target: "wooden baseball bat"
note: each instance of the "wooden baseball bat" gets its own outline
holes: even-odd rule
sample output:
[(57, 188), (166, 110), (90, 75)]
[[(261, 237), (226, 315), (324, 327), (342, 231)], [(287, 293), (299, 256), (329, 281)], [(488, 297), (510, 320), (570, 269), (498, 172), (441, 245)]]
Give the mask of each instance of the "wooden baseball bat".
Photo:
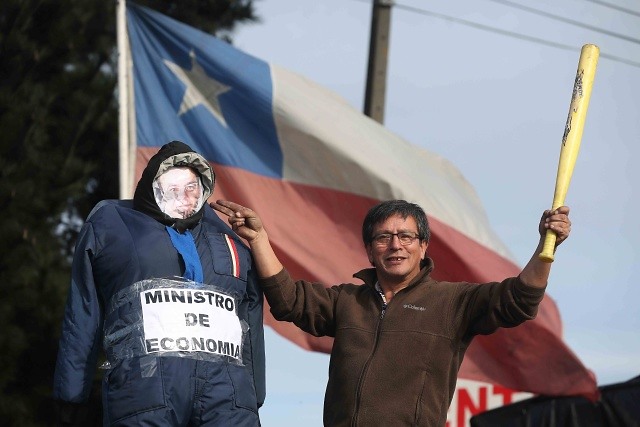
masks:
[[(592, 44), (587, 44), (582, 47), (575, 79), (569, 111), (562, 140), (553, 201), (552, 210), (556, 209), (564, 204), (565, 199), (579, 151), (588, 107), (591, 95), (594, 78), (599, 55), (599, 48)], [(538, 255), (540, 259), (546, 262), (553, 262), (556, 239), (555, 231), (547, 230), (542, 252)]]

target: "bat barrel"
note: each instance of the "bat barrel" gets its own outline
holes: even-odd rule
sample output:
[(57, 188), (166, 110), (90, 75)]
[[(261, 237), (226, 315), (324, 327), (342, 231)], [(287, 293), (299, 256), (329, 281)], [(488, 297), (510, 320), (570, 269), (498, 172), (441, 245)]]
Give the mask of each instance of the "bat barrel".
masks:
[[(552, 208), (554, 210), (563, 205), (571, 179), (578, 154), (590, 99), (599, 55), (599, 48), (592, 44), (587, 44), (582, 47), (572, 94), (570, 106), (562, 142), (556, 180), (556, 184)], [(543, 249), (538, 258), (547, 262), (553, 262), (555, 249), (556, 237), (554, 231), (548, 230), (546, 234)]]

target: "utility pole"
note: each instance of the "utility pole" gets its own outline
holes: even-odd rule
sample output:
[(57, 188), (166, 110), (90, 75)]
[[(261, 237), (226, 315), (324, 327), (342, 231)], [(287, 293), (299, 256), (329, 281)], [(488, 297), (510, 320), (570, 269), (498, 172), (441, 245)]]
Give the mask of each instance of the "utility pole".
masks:
[(373, 0), (373, 6), (371, 24), (370, 47), (364, 109), (365, 114), (380, 123), (383, 123), (384, 118), (387, 66), (390, 32), (390, 26), (391, 8), (393, 4), (393, 0)]

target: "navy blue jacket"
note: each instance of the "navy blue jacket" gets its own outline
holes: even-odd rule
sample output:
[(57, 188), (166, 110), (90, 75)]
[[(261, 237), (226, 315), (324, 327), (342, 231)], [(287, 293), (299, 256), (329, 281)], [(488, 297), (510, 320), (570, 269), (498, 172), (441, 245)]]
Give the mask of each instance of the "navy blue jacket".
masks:
[[(98, 204), (85, 224), (78, 239), (72, 272), (72, 282), (67, 304), (54, 382), (54, 399), (78, 403), (87, 401), (96, 367), (104, 329), (111, 325), (103, 325), (105, 307), (114, 294), (143, 279), (181, 276), (184, 268), (164, 226), (147, 215), (132, 209), (132, 202), (110, 200)], [(203, 219), (192, 230), (203, 268), (204, 282), (245, 295), (238, 308), (240, 319), (248, 323), (249, 327), (243, 348), (243, 362), (254, 385), (259, 407), (265, 399), (264, 342), (262, 320), (262, 294), (257, 284), (249, 250), (209, 206), (205, 206)], [(224, 237), (225, 234), (235, 241), (239, 264), (238, 277), (234, 277), (232, 257)]]

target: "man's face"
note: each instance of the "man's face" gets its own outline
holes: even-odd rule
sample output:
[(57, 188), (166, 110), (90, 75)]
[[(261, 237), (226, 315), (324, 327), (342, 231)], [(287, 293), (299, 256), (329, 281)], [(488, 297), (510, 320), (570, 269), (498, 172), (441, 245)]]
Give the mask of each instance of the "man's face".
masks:
[(157, 179), (161, 189), (162, 200), (158, 202), (159, 207), (168, 215), (173, 218), (184, 219), (192, 215), (196, 212), (202, 193), (198, 176), (189, 167), (177, 167), (168, 170)]
[(400, 233), (411, 233), (417, 237), (418, 229), (415, 219), (409, 215), (406, 219), (397, 214), (390, 217), (385, 221), (374, 225), (373, 230), (374, 241), (366, 247), (369, 260), (377, 271), (378, 279), (382, 285), (395, 286), (408, 284), (420, 272), (420, 262), (425, 256), (427, 245), (426, 241), (416, 238), (410, 243), (403, 245), (398, 236), (392, 236), (387, 245), (375, 241), (375, 236), (385, 233), (389, 234)]

